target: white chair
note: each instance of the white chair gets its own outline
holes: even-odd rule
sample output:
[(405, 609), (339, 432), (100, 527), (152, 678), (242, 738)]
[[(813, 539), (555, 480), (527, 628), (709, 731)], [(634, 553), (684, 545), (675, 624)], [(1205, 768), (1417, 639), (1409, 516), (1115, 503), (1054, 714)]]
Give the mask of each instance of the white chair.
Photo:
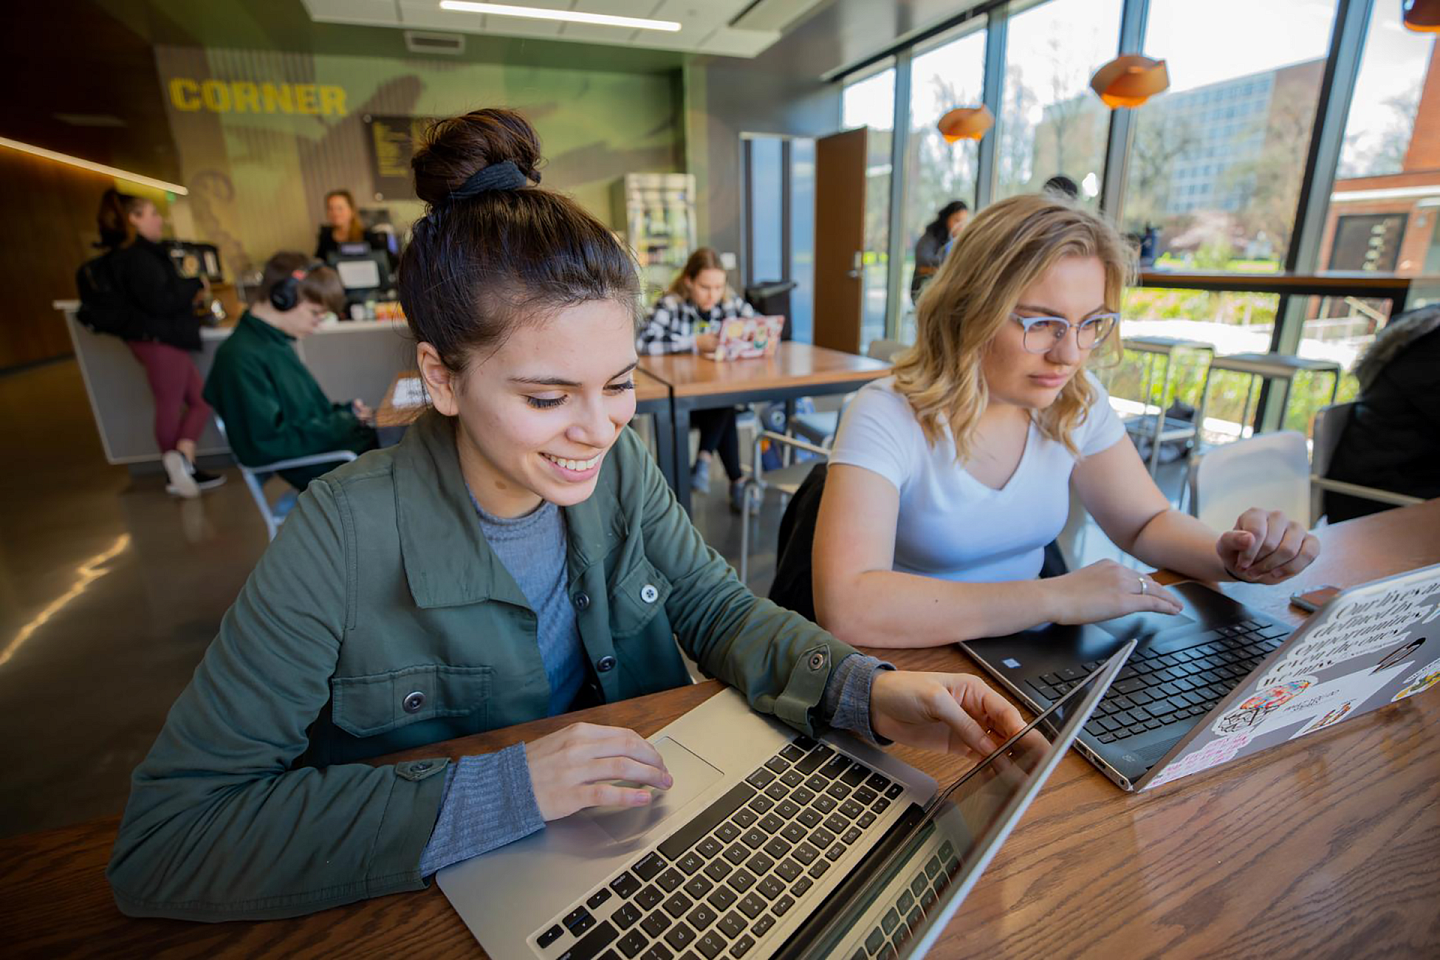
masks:
[(819, 461), (809, 460), (788, 463), (778, 469), (767, 471), (763, 469), (761, 441), (766, 440), (785, 448), (787, 453), (794, 450), (803, 450), (827, 459), (830, 450), (804, 440), (770, 431), (760, 431), (754, 441), (751, 474), (744, 478), (745, 492), (742, 498), (740, 564), (739, 575), (742, 583), (748, 583), (750, 524), (752, 509), (757, 513), (765, 490), (776, 490), (786, 497), (792, 496)]
[(1191, 514), (1215, 530), (1228, 530), (1245, 510), (1252, 507), (1282, 511), (1289, 517), (1311, 523), (1310, 466), (1305, 435), (1295, 431), (1277, 431), (1233, 442), (1213, 449), (1192, 461), (1189, 478)]
[(1402, 506), (1422, 503), (1421, 498), (1328, 478), (1340, 441), (1352, 418), (1355, 404), (1351, 402), (1326, 406), (1318, 411), (1314, 420), (1311, 482), (1312, 492), (1312, 516), (1318, 518), (1324, 514), (1323, 493), (1330, 491), (1388, 504)]
[[(263, 485), (276, 473), (289, 469), (328, 463), (340, 463), (356, 460), (357, 454), (348, 450), (336, 450), (313, 455), (288, 459), (254, 467), (243, 465), (236, 457), (236, 464), (266, 524), (268, 539), (273, 540), (295, 501), (296, 491), (289, 491), (284, 494), (272, 505), (264, 494)], [(214, 419), (221, 436), (229, 441), (222, 418), (217, 414)]]
[(1317, 416), (1315, 436), (1315, 465), (1310, 463), (1305, 436), (1293, 430), (1262, 434), (1215, 448), (1192, 461), (1189, 477), (1190, 513), (1218, 531), (1229, 529), (1240, 515), (1250, 507), (1282, 511), (1291, 518), (1304, 520), (1311, 528), (1321, 521), (1324, 509), (1318, 493), (1326, 489), (1400, 506), (1423, 502), (1419, 498), (1323, 478), (1322, 473), (1328, 470), (1347, 411), (1328, 406)]

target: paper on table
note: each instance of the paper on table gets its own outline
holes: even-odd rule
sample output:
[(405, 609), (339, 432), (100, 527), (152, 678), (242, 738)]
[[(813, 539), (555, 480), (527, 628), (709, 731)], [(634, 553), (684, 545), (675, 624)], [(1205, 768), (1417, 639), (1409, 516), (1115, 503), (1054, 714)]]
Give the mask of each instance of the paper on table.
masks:
[(397, 408), (424, 405), (428, 400), (422, 381), (419, 377), (409, 377), (397, 381), (392, 398), (392, 406)]

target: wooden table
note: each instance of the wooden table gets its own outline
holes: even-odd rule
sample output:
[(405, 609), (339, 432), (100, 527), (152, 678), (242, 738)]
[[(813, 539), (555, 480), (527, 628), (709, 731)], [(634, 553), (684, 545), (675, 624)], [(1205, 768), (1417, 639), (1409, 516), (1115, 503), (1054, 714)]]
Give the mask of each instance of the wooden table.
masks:
[[(668, 385), (638, 369), (635, 373), (637, 413), (651, 415), (655, 417), (657, 457), (667, 481), (675, 488), (674, 465), (675, 459), (672, 450), (671, 403)], [(394, 396), (401, 382), (408, 379), (418, 379), (418, 373), (410, 370), (397, 373), (376, 410), (376, 427), (380, 434), (382, 447), (398, 442), (404, 430), (428, 408), (428, 404), (395, 407)]]
[[(1065, 758), (960, 910), (933, 957), (1236, 957), (1435, 957), (1440, 926), (1440, 695), (1433, 691), (1230, 765), (1136, 796), (1122, 793), (1074, 752)], [(119, 818), (109, 818), (0, 841), (0, 932), (10, 956), (400, 956), (455, 957), (480, 955), (472, 938), (438, 889), (392, 895), (292, 920), (218, 924), (126, 919), (116, 909), (103, 876)], [(1325, 550), (1300, 583), (1348, 585), (1440, 561), (1440, 499), (1327, 527), (1319, 533)], [(484, 752), (543, 735), (577, 720), (629, 726), (648, 736), (721, 689), (714, 681), (423, 748), (384, 760)], [(979, 672), (957, 647), (884, 653), (893, 662), (909, 668)], [(1226, 584), (1225, 593), (1296, 624), (1302, 619), (1286, 602), (1289, 589)], [(938, 779), (955, 776), (964, 764), (906, 748), (891, 749)]]
[(686, 510), (690, 510), (689, 469), (688, 461), (690, 418), (692, 410), (727, 407), (746, 402), (786, 401), (787, 413), (793, 413), (793, 401), (799, 397), (847, 393), (888, 374), (890, 365), (865, 357), (787, 340), (770, 357), (717, 362), (690, 352), (640, 357), (641, 369), (669, 386), (672, 394), (672, 425), (677, 498)]

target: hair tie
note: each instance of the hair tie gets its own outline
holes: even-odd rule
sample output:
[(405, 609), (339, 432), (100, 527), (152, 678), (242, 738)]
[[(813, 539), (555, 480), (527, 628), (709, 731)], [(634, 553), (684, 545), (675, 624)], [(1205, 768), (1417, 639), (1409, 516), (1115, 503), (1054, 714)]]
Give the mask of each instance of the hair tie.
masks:
[(527, 186), (528, 178), (513, 161), (508, 160), (497, 164), (489, 164), (470, 176), (463, 184), (452, 191), (445, 200), (447, 204), (459, 200), (472, 198), (484, 192), (514, 190)]

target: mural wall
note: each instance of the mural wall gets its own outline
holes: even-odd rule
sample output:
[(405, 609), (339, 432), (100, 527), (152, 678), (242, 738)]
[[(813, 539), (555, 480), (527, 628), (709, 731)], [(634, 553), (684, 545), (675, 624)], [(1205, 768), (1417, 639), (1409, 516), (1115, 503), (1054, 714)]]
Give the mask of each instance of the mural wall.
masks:
[(401, 232), (424, 211), (418, 200), (398, 199), (378, 187), (367, 117), (439, 117), (485, 106), (506, 106), (521, 110), (539, 131), (549, 165), (542, 168), (545, 185), (571, 194), (609, 225), (620, 226), (612, 208), (611, 185), (626, 172), (673, 172), (685, 169), (680, 72), (648, 74), (588, 71), (522, 65), (160, 46), (156, 48), (156, 68), (181, 166), (181, 180), (192, 192), (186, 202), (195, 238), (217, 243), (231, 275), (255, 268), (278, 249), (313, 250), (327, 189), (349, 188), (362, 208), (384, 208)]

